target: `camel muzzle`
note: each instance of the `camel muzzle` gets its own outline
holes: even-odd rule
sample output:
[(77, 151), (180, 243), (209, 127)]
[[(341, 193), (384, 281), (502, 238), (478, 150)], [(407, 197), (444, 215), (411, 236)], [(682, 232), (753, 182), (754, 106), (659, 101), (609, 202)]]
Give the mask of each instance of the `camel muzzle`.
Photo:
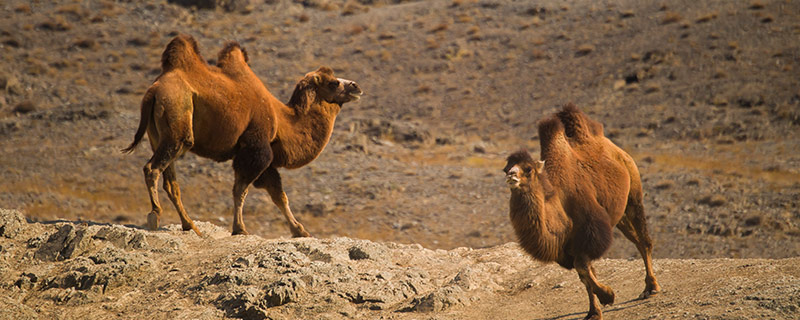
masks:
[(358, 100), (363, 94), (363, 92), (359, 85), (355, 82), (350, 80), (339, 78), (338, 79), (344, 86), (345, 93), (354, 100)]
[(510, 169), (509, 170), (506, 175), (506, 183), (512, 187), (518, 187), (521, 180), (518, 175), (520, 171), (520, 167), (515, 166)]

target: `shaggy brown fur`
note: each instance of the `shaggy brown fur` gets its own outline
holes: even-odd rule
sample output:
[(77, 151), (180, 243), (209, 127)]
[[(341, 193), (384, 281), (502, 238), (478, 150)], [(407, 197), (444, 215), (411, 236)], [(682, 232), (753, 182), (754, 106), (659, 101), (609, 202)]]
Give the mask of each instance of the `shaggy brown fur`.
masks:
[(543, 261), (555, 261), (567, 269), (575, 268), (586, 287), (590, 302), (590, 309), (586, 319), (602, 319), (602, 313), (595, 299), (595, 294), (603, 304), (611, 304), (614, 300), (614, 294), (611, 288), (597, 281), (591, 261), (600, 258), (612, 242), (612, 227), (617, 226), (630, 241), (634, 242), (641, 254), (646, 268), (645, 289), (640, 298), (646, 298), (660, 291), (652, 269), (652, 243), (648, 235), (642, 202), (641, 182), (637, 168), (631, 157), (603, 136), (602, 124), (587, 117), (571, 103), (555, 115), (544, 119), (539, 124), (539, 131), (542, 161), (534, 161), (526, 151), (520, 151), (509, 156), (505, 170), (512, 193), (510, 203), (510, 217), (521, 246), (534, 258)]
[(304, 96), (310, 98), (285, 105), (277, 100), (248, 66), (248, 56), (238, 43), (230, 42), (218, 54), (218, 66), (209, 66), (200, 54), (195, 40), (189, 35), (179, 35), (168, 44), (162, 56), (162, 73), (145, 93), (142, 103), (140, 123), (132, 143), (124, 152), (132, 152), (147, 131), (154, 154), (143, 168), (153, 210), (148, 215), (148, 228), (157, 230), (162, 209), (159, 203), (156, 185), (160, 175), (164, 175), (164, 189), (178, 211), (184, 229), (199, 232), (183, 207), (173, 161), (188, 151), (218, 161), (233, 160), (235, 179), (233, 190), (234, 206), (233, 234), (247, 234), (242, 217), (242, 206), (250, 184), (266, 189), (287, 220), (293, 236), (311, 236), (292, 214), (277, 168), (298, 168), (310, 162), (320, 154), (331, 136), (335, 119), (344, 103), (358, 99), (363, 92), (354, 81), (336, 78), (330, 68), (322, 67), (305, 75), (295, 89), (293, 96)]

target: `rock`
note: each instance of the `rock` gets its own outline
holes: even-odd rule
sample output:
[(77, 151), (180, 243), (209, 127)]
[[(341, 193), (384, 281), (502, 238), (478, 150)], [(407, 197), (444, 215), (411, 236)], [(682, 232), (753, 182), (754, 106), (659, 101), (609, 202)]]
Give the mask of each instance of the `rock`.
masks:
[(75, 227), (70, 224), (63, 224), (58, 230), (58, 231), (50, 235), (46, 242), (36, 251), (35, 256), (37, 259), (45, 261), (56, 261), (65, 260), (64, 251), (69, 242), (75, 238)]
[(299, 301), (299, 297), (306, 286), (302, 280), (290, 277), (285, 277), (267, 286), (264, 297), (267, 307), (271, 307), (283, 305), (287, 303)]
[(457, 286), (448, 286), (435, 291), (420, 298), (413, 299), (411, 310), (419, 312), (438, 312), (443, 311), (453, 306), (462, 305), (464, 304), (464, 290)]
[(717, 194), (713, 194), (711, 195), (707, 195), (703, 197), (698, 200), (698, 203), (707, 205), (711, 207), (718, 207), (726, 204), (727, 201), (725, 197), (721, 195)]
[(168, 0), (168, 2), (180, 5), (186, 7), (195, 7), (199, 9), (212, 9), (220, 8), (228, 12), (237, 12), (248, 13), (253, 10), (253, 4), (251, 0)]
[(245, 287), (221, 293), (215, 301), (216, 305), (225, 312), (228, 317), (234, 317), (246, 319), (266, 319), (268, 314), (258, 305), (259, 297), (259, 293), (257, 289), (252, 287)]
[(3, 317), (8, 319), (31, 320), (43, 318), (49, 318), (46, 316), (40, 316), (37, 311), (21, 302), (16, 300), (10, 296), (0, 295), (0, 307), (2, 307), (2, 313)]
[(420, 126), (411, 122), (403, 121), (398, 121), (379, 119), (358, 119), (357, 126), (361, 132), (365, 134), (374, 140), (388, 140), (400, 143), (409, 144), (426, 144), (432, 141), (432, 137), (431, 133)]
[(17, 78), (12, 75), (0, 75), (0, 88), (1, 88), (10, 94), (13, 95), (19, 96), (24, 94), (24, 88)]
[(27, 227), (27, 223), (23, 215), (19, 211), (15, 210), (4, 209), (0, 209), (0, 236), (8, 238), (13, 238), (23, 231)]
[(35, 104), (28, 100), (26, 100), (21, 102), (14, 106), (15, 107), (11, 110), (14, 112), (22, 114), (26, 114), (34, 111), (37, 109)]

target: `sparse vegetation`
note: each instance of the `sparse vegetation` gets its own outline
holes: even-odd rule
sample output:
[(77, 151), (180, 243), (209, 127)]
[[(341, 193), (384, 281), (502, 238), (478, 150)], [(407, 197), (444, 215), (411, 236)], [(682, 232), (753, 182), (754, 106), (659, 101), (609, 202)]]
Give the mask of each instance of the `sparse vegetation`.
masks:
[(666, 11), (668, 12), (665, 12), (663, 17), (661, 21), (662, 24), (667, 24), (674, 23), (678, 22), (682, 20), (682, 16), (679, 13), (671, 11)]

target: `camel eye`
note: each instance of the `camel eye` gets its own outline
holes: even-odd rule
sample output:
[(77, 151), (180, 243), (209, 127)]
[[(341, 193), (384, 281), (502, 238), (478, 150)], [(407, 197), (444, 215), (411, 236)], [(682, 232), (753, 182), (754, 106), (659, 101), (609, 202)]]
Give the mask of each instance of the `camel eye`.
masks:
[(332, 81), (328, 83), (328, 87), (332, 89), (334, 89), (338, 87), (339, 85), (339, 81)]

